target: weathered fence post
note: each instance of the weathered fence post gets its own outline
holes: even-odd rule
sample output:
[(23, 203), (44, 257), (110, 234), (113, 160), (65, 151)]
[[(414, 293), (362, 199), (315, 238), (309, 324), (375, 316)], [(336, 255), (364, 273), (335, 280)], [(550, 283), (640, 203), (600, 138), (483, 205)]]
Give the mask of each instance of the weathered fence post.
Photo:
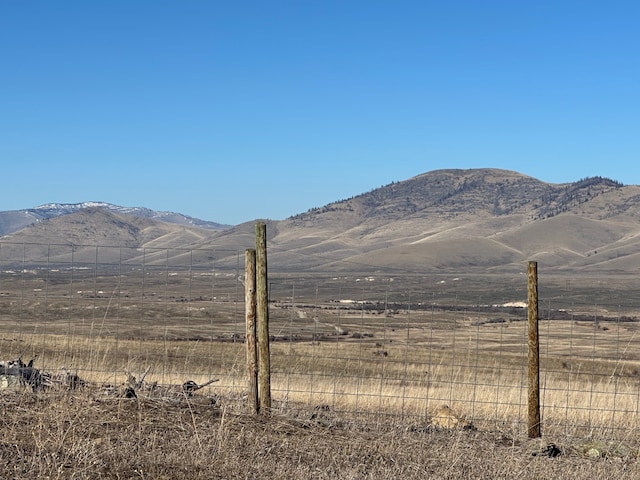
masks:
[(258, 356), (258, 378), (259, 408), (261, 413), (268, 414), (271, 408), (270, 352), (269, 339), (268, 296), (267, 265), (267, 256), (266, 225), (263, 221), (256, 224), (256, 308), (257, 330)]
[(540, 396), (539, 373), (539, 349), (538, 326), (538, 285), (537, 262), (531, 260), (528, 265), (528, 438), (537, 438), (541, 437)]
[(258, 364), (256, 334), (256, 249), (247, 249), (245, 252), (245, 303), (246, 337), (247, 367), (249, 393), (248, 402), (254, 413), (259, 413), (258, 392)]

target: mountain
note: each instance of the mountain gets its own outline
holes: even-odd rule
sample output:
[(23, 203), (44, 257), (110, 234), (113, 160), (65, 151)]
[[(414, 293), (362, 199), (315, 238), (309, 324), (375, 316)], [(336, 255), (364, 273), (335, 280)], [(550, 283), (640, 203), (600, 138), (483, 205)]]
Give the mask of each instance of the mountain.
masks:
[(0, 212), (0, 236), (12, 233), (40, 221), (71, 214), (89, 208), (98, 208), (118, 214), (134, 217), (141, 217), (188, 226), (193, 226), (215, 230), (224, 230), (231, 226), (208, 221), (202, 220), (178, 213), (162, 211), (156, 211), (142, 207), (124, 207), (102, 202), (82, 202), (84, 203), (69, 204), (51, 203), (28, 209), (13, 211), (6, 211)]
[[(278, 223), (272, 231), (270, 265), (278, 262), (290, 269), (313, 271), (397, 271), (414, 272), (437, 271), (521, 271), (526, 261), (537, 260), (558, 271), (632, 271), (640, 266), (640, 186), (629, 186), (601, 177), (586, 178), (572, 183), (552, 184), (512, 171), (493, 169), (451, 170), (430, 172), (300, 214)], [(231, 229), (226, 236), (235, 234)]]
[(148, 218), (123, 215), (98, 207), (90, 207), (75, 212), (40, 221), (12, 234), (0, 237), (0, 245), (5, 245), (6, 259), (11, 258), (11, 252), (18, 246), (25, 245), (18, 251), (25, 252), (17, 257), (19, 261), (28, 263), (45, 261), (50, 264), (75, 262), (92, 264), (97, 261), (116, 265), (121, 262), (142, 263), (142, 255), (151, 265), (155, 261), (166, 262), (168, 258), (167, 251), (171, 251), (171, 257), (185, 256), (190, 245), (201, 242), (209, 243), (216, 233), (214, 230), (171, 223)]
[[(269, 269), (275, 272), (337, 273), (342, 272), (422, 272), (521, 273), (528, 260), (538, 260), (547, 271), (596, 273), (635, 272), (640, 268), (640, 186), (627, 186), (610, 179), (599, 177), (585, 178), (572, 183), (550, 184), (513, 171), (494, 169), (452, 169), (433, 171), (298, 214), (283, 221), (268, 221)], [(222, 230), (176, 225), (146, 217), (125, 215), (102, 208), (91, 208), (43, 221), (3, 238), (7, 241), (27, 241), (123, 245), (134, 247), (216, 249), (216, 265), (237, 266), (239, 252), (254, 246), (255, 221)]]

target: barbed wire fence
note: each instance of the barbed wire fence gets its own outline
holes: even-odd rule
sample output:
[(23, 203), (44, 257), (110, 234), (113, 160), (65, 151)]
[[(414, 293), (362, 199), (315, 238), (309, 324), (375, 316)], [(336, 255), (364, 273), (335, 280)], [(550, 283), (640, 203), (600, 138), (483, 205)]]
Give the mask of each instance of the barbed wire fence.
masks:
[[(523, 434), (527, 423), (527, 279), (519, 272), (493, 286), (489, 278), (471, 275), (358, 272), (298, 273), (275, 271), (269, 275), (269, 309), (273, 412), (308, 414), (317, 421), (334, 422), (338, 416), (369, 424), (398, 425), (407, 428), (481, 428)], [(0, 360), (35, 358), (34, 365), (47, 372), (73, 371), (89, 385), (122, 385), (129, 373), (159, 387), (171, 388), (190, 381), (199, 386), (216, 379), (200, 393), (218, 396), (242, 409), (247, 394), (244, 295), (244, 252), (221, 249), (175, 249), (10, 243), (0, 242)], [(605, 301), (590, 302), (582, 284), (568, 281), (561, 296), (551, 289), (541, 289), (539, 319), (543, 434), (633, 440), (640, 419), (640, 308), (632, 298), (621, 301), (606, 292), (615, 285), (596, 284)]]

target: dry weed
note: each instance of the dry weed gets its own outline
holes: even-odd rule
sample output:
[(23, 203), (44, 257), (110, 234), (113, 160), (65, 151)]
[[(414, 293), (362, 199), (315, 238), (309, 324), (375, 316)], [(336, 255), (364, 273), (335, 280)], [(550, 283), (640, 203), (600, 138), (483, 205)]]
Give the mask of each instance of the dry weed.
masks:
[(436, 430), (429, 428), (400, 428), (380, 423), (376, 425), (334, 412), (327, 408), (290, 410), (270, 417), (254, 416), (243, 412), (243, 406), (224, 399), (221, 406), (213, 406), (206, 397), (193, 396), (172, 402), (144, 399), (103, 398), (89, 391), (60, 395), (19, 394), (6, 392), (2, 395), (2, 440), (0, 444), (0, 478), (70, 478), (234, 479), (383, 479), (400, 478), (409, 479), (510, 478), (537, 479), (638, 478), (640, 471), (635, 455), (590, 457), (577, 447), (558, 443), (558, 456), (546, 455), (545, 444), (496, 432), (476, 430)]

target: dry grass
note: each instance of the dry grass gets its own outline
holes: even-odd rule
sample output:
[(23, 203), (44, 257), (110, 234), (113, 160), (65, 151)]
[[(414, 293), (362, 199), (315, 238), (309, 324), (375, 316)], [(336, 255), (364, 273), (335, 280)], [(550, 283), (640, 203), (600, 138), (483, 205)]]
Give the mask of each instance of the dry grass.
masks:
[[(491, 324), (494, 314), (475, 311), (447, 312), (398, 312), (391, 317), (355, 310), (322, 310), (318, 322), (291, 313), (291, 309), (274, 305), (272, 330), (277, 340), (272, 343), (272, 387), (275, 400), (314, 407), (327, 404), (335, 412), (376, 416), (397, 416), (405, 426), (410, 421), (426, 421), (441, 404), (449, 405), (484, 429), (497, 427), (518, 433), (526, 423), (527, 381), (525, 377), (526, 354), (524, 350), (525, 324), (517, 317)], [(639, 340), (630, 329), (636, 324), (613, 324), (608, 327), (563, 320), (541, 322), (542, 348), (542, 385), (543, 426), (545, 432), (582, 437), (619, 438), (640, 427)], [(232, 329), (234, 322), (230, 321), (217, 323), (213, 341), (147, 337), (132, 339), (100, 335), (63, 335), (48, 333), (23, 335), (20, 339), (0, 339), (0, 347), (7, 357), (39, 355), (36, 365), (51, 371), (63, 366), (77, 370), (83, 379), (93, 384), (121, 384), (127, 370), (138, 376), (148, 368), (147, 381), (164, 386), (178, 386), (187, 380), (203, 383), (211, 379), (220, 380), (205, 391), (235, 397), (242, 395), (246, 386), (244, 344), (223, 333)], [(173, 330), (187, 339), (192, 327), (176, 324)], [(336, 333), (336, 325), (348, 333), (343, 335)]]
[(562, 454), (552, 459), (544, 452), (548, 442), (530, 441), (504, 432), (473, 430), (437, 431), (420, 423), (403, 429), (393, 424), (380, 424), (375, 428), (347, 415), (298, 409), (267, 417), (248, 415), (230, 401), (223, 400), (220, 406), (208, 405), (204, 397), (168, 401), (105, 398), (89, 391), (60, 395), (3, 394), (2, 437), (0, 445), (0, 477), (5, 478), (143, 478), (166, 479), (230, 478), (255, 479), (279, 478), (287, 479), (478, 478), (555, 478), (559, 479), (638, 478), (640, 468), (635, 453), (609, 447), (608, 455), (589, 459), (585, 445), (558, 444)]
[[(543, 441), (526, 440), (526, 335), (522, 312), (478, 307), (427, 308), (433, 298), (410, 299), (403, 294), (371, 296), (382, 303), (341, 304), (340, 300), (365, 297), (356, 289), (322, 297), (309, 287), (271, 305), (273, 416), (266, 418), (249, 415), (243, 397), (246, 391), (243, 305), (233, 300), (238, 293), (236, 277), (191, 271), (175, 274), (162, 269), (117, 280), (113, 276), (75, 275), (71, 286), (61, 272), (44, 280), (14, 275), (0, 287), (0, 349), (3, 359), (38, 355), (35, 366), (54, 373), (61, 365), (77, 372), (89, 385), (80, 391), (2, 392), (3, 438), (0, 447), (0, 478), (304, 478), (637, 478), (640, 417), (640, 339), (635, 322), (595, 322), (562, 318), (541, 322)], [(450, 431), (433, 428), (431, 417), (445, 403), (476, 428)], [(158, 390), (141, 389), (137, 399), (119, 398), (112, 387), (124, 383), (126, 370), (138, 377), (149, 368), (146, 385), (157, 384)], [(201, 384), (214, 378), (219, 381), (187, 398), (179, 388), (188, 379)], [(563, 454), (551, 459), (544, 448), (554, 442)], [(456, 300), (448, 293), (439, 299)]]
[[(378, 478), (636, 478), (640, 473), (638, 458), (638, 389), (633, 377), (610, 374), (632, 370), (633, 363), (589, 358), (588, 352), (571, 356), (574, 366), (551, 362), (543, 382), (543, 440), (526, 440), (526, 390), (519, 367), (523, 360), (516, 345), (522, 333), (518, 324), (505, 325), (501, 336), (506, 350), (498, 358), (491, 354), (492, 343), (484, 340), (482, 328), (491, 328), (492, 339), (498, 330), (490, 326), (473, 327), (460, 321), (457, 330), (439, 328), (421, 333), (423, 342), (402, 343), (408, 333), (395, 325), (386, 332), (388, 357), (373, 355), (378, 337), (329, 339), (322, 341), (279, 341), (272, 344), (274, 409), (271, 417), (249, 415), (244, 400), (244, 347), (243, 343), (163, 340), (117, 340), (48, 335), (25, 337), (20, 345), (30, 351), (43, 353), (49, 366), (71, 361), (92, 367), (81, 371), (91, 386), (75, 392), (3, 393), (3, 437), (0, 449), (0, 478), (350, 478), (355, 479)], [(177, 389), (163, 395), (142, 390), (137, 400), (120, 398), (100, 387), (105, 383), (123, 383), (125, 367), (138, 375), (149, 365), (148, 381), (179, 386), (188, 376), (199, 383), (216, 376), (220, 381), (188, 399)], [(475, 430), (440, 430), (433, 427), (431, 417), (444, 402), (473, 423)], [(574, 326), (557, 323), (555, 336), (567, 335)], [(550, 459), (550, 443), (557, 444), (562, 454)], [(429, 338), (448, 348), (429, 350)], [(5, 342), (4, 349), (17, 349), (15, 342)], [(469, 352), (469, 338), (476, 347)]]

